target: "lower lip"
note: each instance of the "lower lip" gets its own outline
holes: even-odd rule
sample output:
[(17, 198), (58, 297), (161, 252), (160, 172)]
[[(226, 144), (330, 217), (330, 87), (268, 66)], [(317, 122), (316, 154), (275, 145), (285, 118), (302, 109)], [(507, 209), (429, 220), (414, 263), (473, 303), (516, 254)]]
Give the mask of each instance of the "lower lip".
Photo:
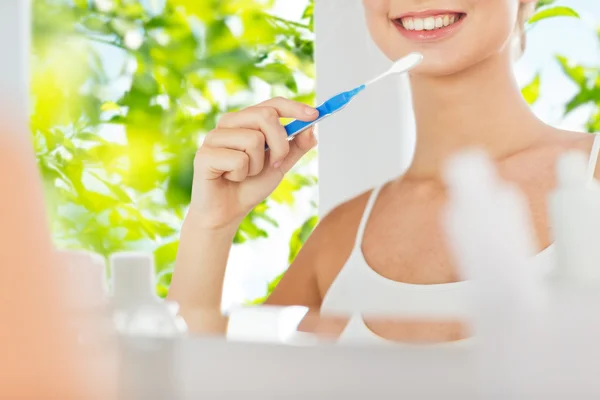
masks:
[(423, 30), (419, 31), (413, 30), (408, 30), (404, 28), (400, 22), (396, 21), (392, 21), (400, 33), (404, 36), (413, 41), (428, 42), (436, 41), (444, 39), (448, 37), (454, 33), (459, 29), (466, 18), (466, 16), (462, 16), (460, 20), (449, 26), (432, 30)]

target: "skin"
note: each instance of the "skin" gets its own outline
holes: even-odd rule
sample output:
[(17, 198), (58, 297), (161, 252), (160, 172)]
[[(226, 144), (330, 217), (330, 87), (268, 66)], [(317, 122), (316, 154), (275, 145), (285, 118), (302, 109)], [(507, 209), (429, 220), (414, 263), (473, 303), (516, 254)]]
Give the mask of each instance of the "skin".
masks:
[(4, 190), (0, 215), (3, 223), (0, 227), (0, 271), (5, 279), (0, 280), (0, 315), (4, 328), (0, 336), (0, 351), (2, 358), (0, 365), (0, 399), (116, 399), (115, 370), (105, 369), (97, 364), (98, 354), (105, 356), (112, 348), (98, 346), (93, 364), (88, 363), (91, 351), (83, 354), (79, 351), (72, 331), (68, 328), (70, 324), (63, 296), (65, 279), (52, 243), (43, 201), (43, 193), (25, 123), (13, 119), (18, 112), (9, 113), (10, 105), (3, 104), (0, 98), (0, 166), (4, 172), (0, 176), (0, 185), (11, 190)]
[[(396, 281), (423, 285), (458, 281), (459, 277), (448, 250), (440, 220), (440, 214), (446, 202), (446, 189), (442, 179), (443, 162), (458, 151), (472, 147), (482, 148), (492, 157), (501, 176), (519, 187), (527, 195), (540, 251), (550, 245), (546, 198), (555, 185), (555, 164), (558, 156), (570, 149), (591, 150), (592, 138), (584, 134), (558, 130), (538, 120), (523, 99), (512, 71), (514, 33), (519, 10), (529, 0), (363, 0), (367, 24), (375, 43), (392, 61), (414, 50), (424, 54), (424, 62), (410, 73), (417, 128), (417, 147), (412, 164), (404, 175), (388, 183), (381, 192), (367, 225), (362, 250), (371, 268), (381, 275)], [(287, 147), (273, 112), (264, 108), (273, 108), (283, 117), (307, 119), (301, 106), (282, 99), (275, 100), (225, 117), (198, 152), (192, 204), (182, 231), (179, 256), (169, 296), (180, 303), (183, 311), (206, 307), (216, 309), (220, 304), (224, 273), (232, 238), (243, 216), (270, 194), (286, 171), (315, 143), (311, 133), (301, 135)], [(370, 193), (365, 193), (340, 205), (321, 221), (267, 303), (273, 305), (303, 305), (318, 310), (325, 295), (351, 253), (359, 223)], [(442, 9), (467, 13), (462, 27), (452, 36), (434, 43), (415, 42), (401, 36), (391, 19), (411, 11)], [(381, 336), (401, 341), (440, 342), (463, 338), (469, 334), (460, 321), (367, 321), (367, 325)], [(226, 320), (194, 322), (212, 332), (224, 329)], [(264, 161), (263, 137), (273, 150)], [(256, 122), (261, 118), (263, 124), (272, 123), (267, 130)]]

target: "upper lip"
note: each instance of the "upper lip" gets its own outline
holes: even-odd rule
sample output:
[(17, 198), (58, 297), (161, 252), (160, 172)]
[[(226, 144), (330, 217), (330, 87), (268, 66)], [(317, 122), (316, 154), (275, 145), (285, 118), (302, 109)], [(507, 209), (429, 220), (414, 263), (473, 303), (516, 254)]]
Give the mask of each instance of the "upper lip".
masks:
[(392, 19), (397, 20), (404, 18), (410, 17), (414, 17), (423, 18), (449, 14), (464, 14), (463, 12), (452, 10), (422, 10), (424, 11), (407, 12)]

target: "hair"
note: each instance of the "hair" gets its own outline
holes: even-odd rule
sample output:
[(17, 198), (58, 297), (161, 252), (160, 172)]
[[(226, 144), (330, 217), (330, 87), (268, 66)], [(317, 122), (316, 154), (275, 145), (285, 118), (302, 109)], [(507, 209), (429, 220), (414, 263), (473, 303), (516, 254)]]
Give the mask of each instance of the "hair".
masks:
[(516, 30), (516, 38), (518, 41), (518, 45), (519, 49), (518, 54), (519, 56), (523, 54), (526, 48), (526, 35), (525, 26), (527, 22), (534, 12), (537, 1), (533, 1), (535, 2), (521, 3), (518, 16)]

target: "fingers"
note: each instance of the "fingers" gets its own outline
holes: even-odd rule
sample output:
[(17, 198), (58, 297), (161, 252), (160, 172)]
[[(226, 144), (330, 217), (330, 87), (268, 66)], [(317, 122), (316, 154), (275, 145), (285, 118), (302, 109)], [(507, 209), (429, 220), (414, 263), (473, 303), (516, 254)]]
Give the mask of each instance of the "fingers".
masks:
[(270, 162), (275, 167), (279, 167), (290, 151), (290, 146), (287, 139), (287, 134), (280, 121), (282, 117), (299, 119), (305, 121), (310, 121), (318, 118), (318, 111), (313, 108), (297, 102), (282, 98), (275, 98), (238, 112), (224, 115), (219, 122), (217, 129), (232, 129), (241, 128), (261, 131), (265, 137), (265, 143), (269, 146), (270, 152)]
[(314, 121), (319, 115), (318, 111), (314, 108), (298, 102), (281, 97), (276, 97), (259, 104), (258, 107), (272, 107), (277, 111), (280, 117), (297, 119), (303, 121)]
[(207, 135), (202, 146), (207, 146), (213, 148), (226, 148), (245, 152), (249, 158), (249, 165), (248, 176), (256, 176), (263, 170), (265, 159), (265, 137), (263, 133), (259, 131), (246, 129), (229, 129), (225, 128)]
[(242, 128), (260, 131), (264, 134), (266, 143), (269, 147), (271, 152), (271, 161), (275, 164), (283, 160), (289, 151), (289, 145), (287, 141), (287, 134), (280, 122), (279, 115), (275, 109), (270, 107), (253, 107), (234, 113), (223, 116), (218, 125), (218, 129), (237, 129)]
[[(310, 122), (318, 117), (318, 110), (297, 102), (282, 98), (274, 98), (258, 105), (237, 112), (224, 115), (220, 120), (216, 129), (207, 135), (201, 148), (198, 152), (195, 163), (195, 171), (205, 179), (213, 180), (222, 177), (233, 182), (241, 182), (248, 177), (254, 177), (264, 172), (268, 175), (270, 171), (264, 171), (267, 161), (274, 174), (285, 173), (309, 150), (316, 144), (312, 128), (296, 136), (293, 141), (289, 142), (284, 128), (281, 124), (280, 118), (287, 117)], [(269, 152), (265, 153), (265, 145), (269, 146)]]
[(222, 177), (230, 181), (237, 182), (242, 182), (248, 177), (250, 160), (248, 154), (242, 151), (235, 150), (224, 148), (203, 147), (197, 153), (195, 161), (195, 173), (201, 174), (204, 179), (213, 180)]
[(280, 167), (281, 173), (285, 174), (309, 151), (318, 144), (314, 134), (315, 128), (314, 126), (297, 135), (290, 143), (290, 151)]

